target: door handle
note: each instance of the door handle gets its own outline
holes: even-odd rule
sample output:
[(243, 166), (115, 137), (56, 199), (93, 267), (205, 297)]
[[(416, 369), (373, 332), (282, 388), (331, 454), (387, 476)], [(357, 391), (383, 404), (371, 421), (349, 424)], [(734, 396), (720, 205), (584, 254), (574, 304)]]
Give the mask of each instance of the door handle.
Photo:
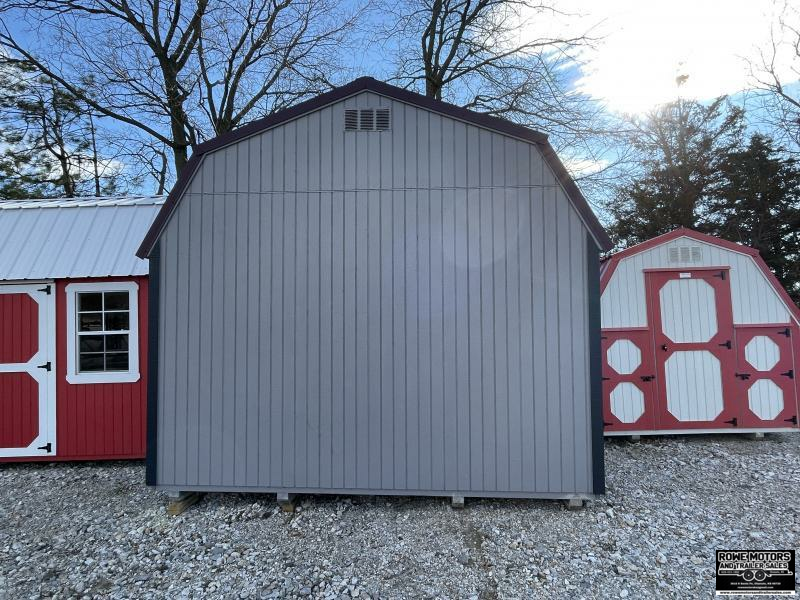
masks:
[(668, 346), (666, 344), (662, 344), (661, 347), (662, 351), (668, 351)]

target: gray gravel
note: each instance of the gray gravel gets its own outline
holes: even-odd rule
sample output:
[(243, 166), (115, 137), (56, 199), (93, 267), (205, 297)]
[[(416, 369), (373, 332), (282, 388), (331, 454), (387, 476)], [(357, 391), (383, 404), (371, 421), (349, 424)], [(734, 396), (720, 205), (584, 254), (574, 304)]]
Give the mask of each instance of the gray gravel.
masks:
[(608, 495), (581, 511), (567, 511), (561, 502), (469, 500), (465, 511), (453, 511), (445, 499), (341, 497), (311, 496), (294, 515), (277, 512), (273, 497), (252, 495), (210, 495), (179, 518), (166, 516), (164, 495), (143, 485), (144, 466), (127, 463), (0, 466), (0, 598), (76, 597), (379, 597), (383, 598), (690, 597), (713, 594), (713, 549), (797, 548), (800, 537), (800, 435), (774, 434), (763, 440), (710, 436), (606, 442)]

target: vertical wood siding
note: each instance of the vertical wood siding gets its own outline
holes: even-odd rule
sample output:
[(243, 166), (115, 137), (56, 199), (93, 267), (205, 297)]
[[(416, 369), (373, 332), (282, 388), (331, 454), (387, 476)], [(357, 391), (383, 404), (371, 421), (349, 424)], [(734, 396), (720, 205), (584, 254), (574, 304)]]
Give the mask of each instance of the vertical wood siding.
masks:
[[(587, 264), (586, 229), (534, 146), (368, 93), (362, 94), (206, 156), (162, 238), (160, 263), (157, 482), (163, 486), (187, 489), (329, 490), (440, 493), (459, 491), (490, 494), (562, 495), (593, 492), (590, 426), (587, 272), (598, 267)], [(343, 108), (391, 107), (392, 127), (389, 132), (343, 132)]]
[(669, 249), (696, 245), (701, 248), (701, 261), (682, 265), (686, 268), (730, 265), (731, 294), (734, 324), (789, 323), (791, 316), (779, 296), (750, 256), (688, 238), (679, 238), (621, 260), (602, 295), (602, 328), (647, 327), (644, 269), (669, 267), (682, 268), (681, 263), (669, 262)]
[[(56, 285), (56, 377), (57, 460), (107, 459), (114, 458), (143, 458), (145, 454), (146, 391), (147, 387), (147, 276), (122, 279), (118, 278), (57, 280)], [(122, 281), (134, 280), (138, 285), (139, 345), (140, 380), (132, 383), (71, 384), (66, 381), (66, 347), (73, 341), (67, 340), (66, 325), (67, 313), (65, 288), (67, 284), (83, 281)]]

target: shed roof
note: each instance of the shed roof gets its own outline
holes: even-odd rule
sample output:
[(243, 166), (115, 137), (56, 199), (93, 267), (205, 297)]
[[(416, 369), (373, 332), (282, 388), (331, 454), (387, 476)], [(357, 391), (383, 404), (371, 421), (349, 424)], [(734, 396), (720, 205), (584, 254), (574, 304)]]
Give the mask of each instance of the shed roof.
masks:
[(650, 239), (606, 257), (604, 264), (601, 268), (601, 291), (605, 290), (621, 260), (625, 259), (655, 247), (683, 237), (704, 243), (718, 246), (728, 250), (749, 256), (761, 271), (794, 318), (800, 322), (800, 308), (794, 302), (775, 275), (755, 248), (706, 234), (684, 227), (679, 227), (674, 230)]
[(139, 243), (149, 228), (166, 198), (162, 196), (116, 197), (0, 201), (0, 280), (19, 280), (142, 275), (148, 274), (148, 263), (135, 255)]
[(367, 77), (362, 77), (342, 86), (259, 120), (254, 121), (233, 131), (221, 135), (197, 146), (185, 166), (165, 203), (137, 251), (138, 256), (144, 258), (149, 255), (197, 169), (203, 155), (264, 131), (364, 91), (369, 91), (411, 105), (533, 143), (539, 146), (546, 161), (599, 246), (604, 251), (611, 249), (612, 243), (602, 225), (550, 144), (547, 135), (510, 121), (437, 100)]

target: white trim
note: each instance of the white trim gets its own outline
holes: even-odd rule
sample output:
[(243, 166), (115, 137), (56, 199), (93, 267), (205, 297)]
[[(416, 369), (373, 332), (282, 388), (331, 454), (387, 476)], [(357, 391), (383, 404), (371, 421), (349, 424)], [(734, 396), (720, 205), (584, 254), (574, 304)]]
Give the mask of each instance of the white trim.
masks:
[[(116, 282), (76, 283), (68, 284), (65, 289), (67, 303), (66, 318), (67, 381), (72, 384), (129, 383), (140, 380), (139, 365), (138, 297), (138, 284), (131, 281)], [(77, 363), (76, 296), (78, 292), (113, 292), (126, 290), (129, 294), (129, 371), (82, 372), (78, 372)]]
[(696, 428), (661, 430), (634, 430), (604, 431), (604, 436), (609, 437), (619, 436), (621, 437), (635, 435), (646, 436), (669, 435), (715, 434), (731, 434), (754, 433), (761, 432), (766, 433), (789, 432), (800, 432), (797, 427), (757, 428), (737, 428)]
[[(12, 285), (0, 284), (0, 294), (27, 294), (38, 304), (38, 330), (39, 336), (37, 352), (25, 363), (8, 363), (0, 364), (0, 372), (25, 372), (37, 382), (39, 389), (38, 403), (39, 407), (39, 415), (38, 434), (26, 448), (0, 448), (0, 457), (52, 457), (57, 455), (56, 434), (56, 384), (55, 380), (56, 368), (55, 335), (55, 287), (54, 282), (20, 285)], [(52, 364), (50, 371), (38, 367), (48, 361)], [(52, 444), (50, 452), (38, 448), (48, 443)], [(41, 290), (43, 285), (50, 285), (51, 294)]]

